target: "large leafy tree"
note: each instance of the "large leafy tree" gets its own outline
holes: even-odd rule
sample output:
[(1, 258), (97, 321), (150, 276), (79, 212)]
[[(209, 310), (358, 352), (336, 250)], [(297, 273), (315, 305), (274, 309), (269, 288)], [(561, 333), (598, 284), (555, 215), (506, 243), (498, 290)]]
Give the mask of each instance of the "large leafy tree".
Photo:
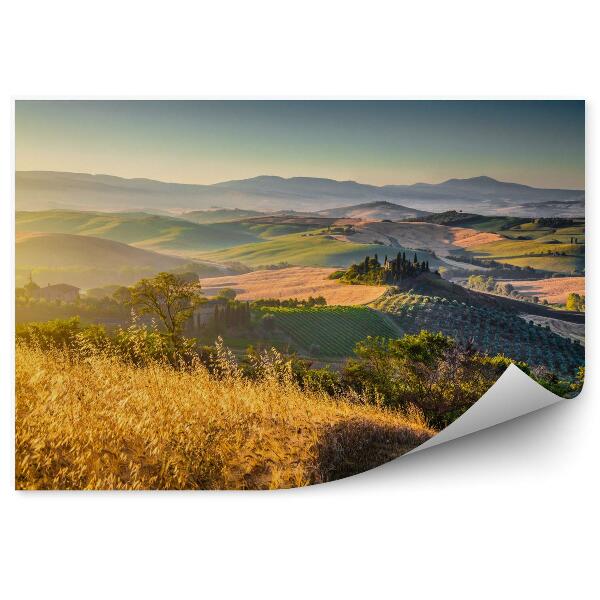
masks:
[(181, 337), (185, 322), (191, 317), (196, 307), (205, 301), (201, 291), (200, 281), (190, 281), (173, 274), (162, 272), (152, 278), (139, 280), (131, 289), (131, 296), (129, 302), (139, 314), (150, 314), (157, 318), (176, 347)]

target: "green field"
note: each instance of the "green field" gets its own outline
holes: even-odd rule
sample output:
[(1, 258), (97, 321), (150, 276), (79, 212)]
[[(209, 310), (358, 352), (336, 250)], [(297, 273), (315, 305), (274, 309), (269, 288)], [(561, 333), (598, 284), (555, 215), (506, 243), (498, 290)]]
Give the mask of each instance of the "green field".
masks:
[(511, 258), (527, 255), (535, 255), (551, 253), (560, 253), (564, 252), (568, 255), (573, 256), (579, 256), (585, 254), (585, 246), (582, 244), (558, 243), (543, 242), (538, 240), (501, 240), (469, 247), (469, 252), (477, 257), (498, 259)]
[(369, 336), (398, 337), (399, 332), (390, 321), (371, 308), (355, 306), (329, 306), (309, 308), (262, 308), (262, 313), (274, 315), (276, 326), (287, 334), (298, 346), (311, 355), (321, 357), (342, 357), (352, 355), (356, 343)]
[[(585, 265), (585, 243), (571, 244), (570, 237), (577, 237), (583, 243), (584, 237), (579, 231), (567, 233), (554, 233), (544, 230), (538, 238), (529, 240), (505, 239), (469, 247), (462, 254), (480, 259), (488, 259), (523, 267), (529, 266), (536, 269), (552, 272), (571, 273), (576, 271), (583, 272)], [(564, 228), (572, 231), (580, 228)]]
[(521, 267), (525, 267), (529, 266), (537, 270), (569, 274), (583, 274), (585, 267), (585, 258), (582, 256), (526, 256), (507, 259), (508, 260), (501, 259), (500, 262), (504, 262)]
[(347, 266), (352, 263), (364, 259), (365, 255), (378, 253), (382, 256), (391, 251), (389, 247), (376, 244), (363, 244), (341, 241), (325, 235), (308, 235), (300, 233), (282, 236), (258, 243), (244, 245), (214, 253), (200, 255), (197, 257), (221, 262), (232, 261), (242, 262), (250, 266), (283, 262), (301, 266)]
[(542, 365), (562, 376), (570, 378), (575, 375), (575, 370), (584, 363), (584, 351), (583, 347), (553, 333), (548, 329), (535, 325), (508, 312), (482, 307), (471, 306), (455, 300), (450, 301), (444, 298), (411, 294), (387, 295), (372, 304), (375, 308), (391, 314), (404, 333), (416, 333), (423, 329), (443, 333), (452, 337), (463, 343), (472, 339), (477, 350), (491, 354), (503, 354), (515, 360), (525, 361), (532, 366)]
[[(198, 255), (197, 258), (222, 262), (232, 261), (239, 262), (252, 266), (285, 262), (300, 266), (317, 266), (346, 267), (353, 263), (362, 261), (366, 255), (378, 254), (381, 259), (386, 255), (391, 256), (404, 249), (408, 254), (415, 251), (407, 248), (392, 247), (381, 244), (366, 244), (342, 241), (334, 238), (322, 231), (313, 233), (302, 233), (280, 236), (273, 239), (253, 244), (249, 244), (217, 252)], [(428, 260), (433, 268), (440, 262), (426, 252), (418, 251), (418, 260)]]

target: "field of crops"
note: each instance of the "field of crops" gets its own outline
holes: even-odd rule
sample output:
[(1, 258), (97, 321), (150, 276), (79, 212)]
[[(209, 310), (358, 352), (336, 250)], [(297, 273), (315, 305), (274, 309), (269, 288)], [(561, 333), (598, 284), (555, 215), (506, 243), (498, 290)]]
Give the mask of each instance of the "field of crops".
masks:
[(276, 326), (282, 330), (311, 355), (327, 357), (338, 357), (351, 355), (356, 343), (369, 336), (398, 337), (399, 331), (384, 317), (371, 308), (356, 306), (327, 306), (310, 308), (265, 308), (261, 311), (266, 314), (272, 314), (275, 319)]
[(388, 295), (375, 302), (373, 306), (392, 315), (402, 330), (407, 333), (415, 333), (423, 329), (450, 335), (459, 341), (464, 342), (472, 338), (477, 349), (490, 354), (501, 353), (516, 360), (522, 360), (533, 366), (541, 365), (564, 377), (573, 378), (576, 369), (584, 364), (584, 350), (582, 346), (554, 333), (548, 328), (534, 324), (509, 313), (488, 308), (469, 306), (456, 300), (450, 301), (444, 298), (424, 296), (414, 294)]

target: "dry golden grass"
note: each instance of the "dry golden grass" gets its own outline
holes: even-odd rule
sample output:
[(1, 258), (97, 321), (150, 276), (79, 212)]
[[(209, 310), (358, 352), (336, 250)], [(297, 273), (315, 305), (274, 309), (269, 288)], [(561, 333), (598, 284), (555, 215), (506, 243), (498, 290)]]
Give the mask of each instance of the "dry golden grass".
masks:
[(453, 238), (453, 245), (464, 249), (479, 245), (503, 240), (504, 238), (500, 234), (489, 232), (481, 232), (470, 228), (452, 227), (450, 228)]
[(258, 271), (236, 276), (229, 276), (201, 279), (202, 290), (207, 296), (216, 295), (220, 289), (231, 288), (236, 290), (238, 300), (253, 300), (263, 298), (271, 298), (284, 299), (292, 298), (305, 299), (309, 297), (324, 296), (330, 305), (353, 305), (369, 303), (381, 296), (386, 290), (386, 286), (353, 286), (345, 285), (336, 280), (331, 280), (327, 277), (336, 270), (332, 268), (308, 267), (293, 267), (285, 269)]
[(530, 296), (537, 296), (543, 301), (544, 299), (553, 304), (565, 304), (569, 293), (577, 293), (581, 295), (585, 295), (585, 277), (565, 277), (534, 280), (509, 280), (508, 282), (512, 284), (519, 293)]
[(484, 244), (505, 239), (496, 233), (481, 232), (471, 228), (453, 227), (430, 223), (410, 222), (378, 222), (363, 222), (354, 225), (355, 233), (351, 235), (336, 235), (335, 238), (343, 241), (367, 243), (382, 243), (393, 246), (399, 244), (408, 248), (425, 248), (435, 251), (438, 256), (445, 256), (454, 252), (458, 249), (467, 248), (474, 245)]
[(367, 470), (401, 455), (428, 439), (433, 433), (418, 414), (403, 415), (343, 398), (333, 399), (320, 392), (303, 392), (290, 382), (267, 374), (259, 384), (242, 378), (234, 372), (223, 380), (215, 380), (200, 364), (187, 372), (156, 364), (138, 368), (102, 354), (75, 360), (64, 351), (47, 352), (19, 345), (16, 356), (16, 489), (252, 489), (285, 488), (324, 482)]

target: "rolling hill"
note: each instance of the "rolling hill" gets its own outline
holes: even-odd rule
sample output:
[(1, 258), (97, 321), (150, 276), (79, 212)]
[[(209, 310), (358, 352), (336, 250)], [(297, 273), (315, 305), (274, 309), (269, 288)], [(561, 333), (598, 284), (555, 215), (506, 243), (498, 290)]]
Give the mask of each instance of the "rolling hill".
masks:
[(467, 227), (482, 231), (494, 232), (501, 231), (527, 222), (531, 219), (514, 217), (492, 216), (461, 212), (455, 210), (451, 210), (440, 213), (431, 214), (418, 219), (422, 221), (442, 225), (457, 227)]
[(554, 239), (545, 241), (535, 240), (525, 240), (503, 239), (469, 247), (461, 252), (479, 259), (486, 259), (522, 267), (528, 266), (541, 271), (564, 273), (570, 274), (583, 273), (585, 268), (585, 244), (577, 244), (563, 243)]
[(89, 236), (49, 233), (16, 233), (16, 286), (23, 285), (28, 280), (30, 273), (38, 285), (66, 283), (82, 288), (95, 287), (111, 284), (128, 285), (143, 277), (150, 276), (161, 271), (184, 269), (190, 261), (137, 248), (114, 241)]
[[(402, 250), (401, 245), (390, 249), (389, 245), (373, 243), (357, 243), (339, 239), (323, 230), (285, 235), (257, 243), (245, 245), (213, 253), (198, 255), (198, 258), (220, 262), (241, 262), (249, 266), (266, 265), (286, 262), (292, 265), (303, 266), (345, 267), (364, 259), (365, 255), (379, 254), (380, 258), (387, 254), (395, 253)], [(437, 265), (438, 261), (428, 253), (418, 251), (419, 260), (429, 260), (432, 266)], [(408, 252), (413, 252), (408, 248), (403, 248)]]
[(376, 201), (368, 203), (323, 210), (319, 212), (320, 215), (337, 218), (352, 218), (366, 221), (379, 220), (387, 220), (398, 221), (413, 218), (425, 217), (431, 213), (410, 208), (387, 201)]
[(77, 211), (51, 210), (34, 212), (20, 211), (16, 213), (16, 232), (29, 232), (66, 233), (98, 237), (133, 245), (138, 247), (162, 252), (182, 255), (226, 248), (261, 240), (260, 232), (254, 232), (248, 227), (237, 222), (223, 223), (200, 224), (177, 218), (140, 212), (118, 213)]
[[(417, 333), (423, 329), (448, 335), (464, 343), (472, 343), (477, 350), (491, 354), (501, 353), (515, 360), (525, 361), (532, 366), (543, 366), (568, 379), (574, 378), (577, 368), (584, 364), (584, 347), (542, 326), (536, 325), (523, 306), (520, 312), (512, 312), (500, 304), (494, 307), (471, 303), (449, 298), (444, 296), (419, 294), (411, 290), (407, 293), (387, 295), (374, 302), (374, 307), (391, 316), (402, 333)], [(517, 318), (518, 313), (525, 318)]]
[(235, 208), (216, 208), (211, 209), (192, 211), (181, 213), (179, 217), (196, 223), (205, 224), (219, 223), (237, 221), (253, 217), (259, 217), (265, 213), (253, 210), (246, 210)]
[(312, 211), (351, 205), (384, 201), (401, 204), (423, 211), (461, 210), (486, 214), (508, 214), (518, 216), (524, 212), (524, 206), (536, 204), (535, 213), (539, 216), (553, 215), (556, 211), (555, 202), (571, 203), (575, 208), (582, 205), (585, 195), (583, 190), (547, 189), (500, 181), (484, 176), (467, 179), (451, 179), (438, 184), (420, 183), (409, 185), (393, 185), (379, 186), (322, 178), (261, 176), (249, 179), (229, 181), (208, 185), (168, 183), (146, 179), (127, 179), (106, 175), (44, 171), (17, 171), (16, 176), (16, 205), (19, 210), (37, 210), (51, 208), (125, 210), (195, 211), (216, 206), (258, 211), (294, 210), (299, 211)]

